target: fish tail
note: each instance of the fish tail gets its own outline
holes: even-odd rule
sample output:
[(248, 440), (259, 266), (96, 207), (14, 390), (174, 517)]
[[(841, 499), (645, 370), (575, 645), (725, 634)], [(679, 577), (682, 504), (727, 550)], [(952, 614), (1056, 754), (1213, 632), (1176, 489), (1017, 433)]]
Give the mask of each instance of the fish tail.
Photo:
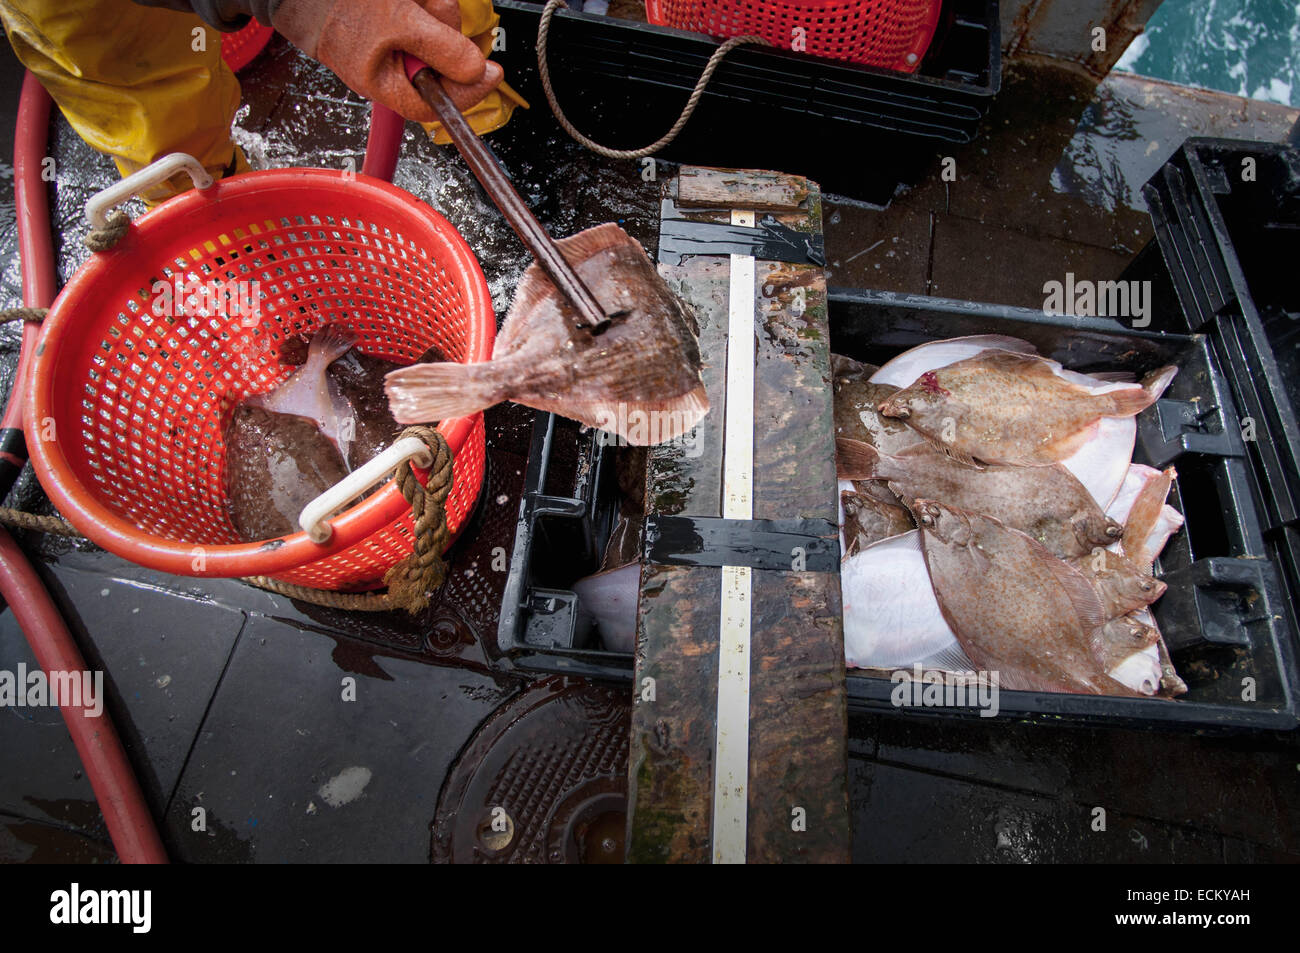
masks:
[(1177, 367), (1170, 365), (1158, 369), (1143, 379), (1140, 388), (1128, 388), (1109, 392), (1101, 396), (1111, 402), (1112, 409), (1103, 416), (1124, 417), (1133, 416), (1155, 403), (1162, 396), (1177, 372)]
[(1156, 553), (1147, 553), (1146, 542), (1155, 530), (1177, 472), (1172, 466), (1163, 472), (1147, 481), (1138, 494), (1130, 510), (1124, 533), (1124, 552), (1142, 565), (1153, 564)]
[(509, 394), (499, 361), (469, 364), (445, 362), (413, 365), (389, 372), (385, 378), (385, 389), (394, 419), (401, 424), (424, 423), (468, 416), (501, 402)]
[(867, 480), (875, 478), (880, 459), (880, 453), (875, 447), (865, 442), (850, 438), (838, 437), (836, 441), (836, 453), (837, 475), (840, 480)]
[(307, 362), (321, 372), (330, 364), (345, 354), (357, 341), (356, 336), (346, 329), (337, 325), (328, 325), (315, 333), (309, 345)]

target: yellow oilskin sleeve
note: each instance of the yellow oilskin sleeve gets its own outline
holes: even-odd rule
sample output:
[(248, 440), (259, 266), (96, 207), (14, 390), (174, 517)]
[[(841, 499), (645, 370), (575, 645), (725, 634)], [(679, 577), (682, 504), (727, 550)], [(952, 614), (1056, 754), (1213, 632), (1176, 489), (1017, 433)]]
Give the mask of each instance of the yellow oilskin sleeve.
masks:
[[(473, 131), (480, 135), (493, 131), (505, 125), (518, 105), (529, 108), (527, 101), (503, 81), (479, 103), (463, 113)], [(493, 29), (498, 26), (500, 18), (494, 9), (491, 0), (459, 0), (462, 21), (461, 32), (473, 40), (485, 56), (490, 56), (494, 42)], [(448, 145), (451, 141), (439, 122), (422, 124), (437, 144)]]
[[(198, 158), (211, 174), (219, 177), (231, 167), (246, 171), (247, 165), (230, 140), (230, 126), (241, 96), (237, 79), (221, 58), (220, 34), (191, 14), (137, 5), (129, 0), (0, 0), (0, 18), (22, 64), (37, 76), (76, 132), (92, 147), (112, 156), (124, 177), (168, 153), (185, 152)], [(183, 173), (142, 197), (152, 205), (190, 187), (189, 177)]]

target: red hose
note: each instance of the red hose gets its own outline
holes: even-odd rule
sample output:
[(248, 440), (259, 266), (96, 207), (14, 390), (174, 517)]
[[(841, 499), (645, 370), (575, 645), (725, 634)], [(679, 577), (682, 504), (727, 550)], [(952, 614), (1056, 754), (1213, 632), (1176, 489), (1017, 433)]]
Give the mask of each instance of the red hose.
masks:
[[(146, 802), (108, 713), (91, 716), (84, 705), (61, 705), (61, 712), (89, 779), (119, 858), (125, 863), (167, 863), (167, 857)], [(55, 298), (57, 283), (45, 181), (41, 174), (45, 155), (51, 100), (34, 76), (28, 72), (22, 88), (15, 135), (15, 197), (25, 307), (49, 307)], [(87, 671), (82, 655), (30, 562), (7, 532), (0, 528), (0, 590), (45, 673)], [(40, 327), (27, 322), (8, 406), (0, 419), (0, 458), (10, 483), (27, 459), (22, 434), (22, 401)], [(7, 495), (9, 484), (0, 488)]]
[[(58, 291), (45, 180), (42, 175), (51, 103), (50, 97), (32, 74), (27, 72), (21, 94), (15, 132), (15, 199), (24, 307), (49, 307)], [(24, 394), (34, 354), (39, 325), (24, 321), (20, 356), (14, 375), (10, 400), (0, 418), (0, 499), (7, 495), (26, 462), (28, 455), (22, 429), (22, 400), (12, 395)]]
[(395, 171), (406, 120), (398, 113), (378, 103), (372, 103), (370, 127), (362, 170), (363, 174), (391, 182)]
[[(116, 852), (124, 863), (167, 863), (167, 856), (151, 815), (110, 717), (102, 709), (98, 717), (89, 713), (86, 705), (62, 704), (60, 709), (102, 812)], [(76, 644), (52, 602), (42, 582), (23, 553), (7, 532), (0, 528), (0, 590), (25, 635), (38, 662), (46, 673), (88, 671)]]

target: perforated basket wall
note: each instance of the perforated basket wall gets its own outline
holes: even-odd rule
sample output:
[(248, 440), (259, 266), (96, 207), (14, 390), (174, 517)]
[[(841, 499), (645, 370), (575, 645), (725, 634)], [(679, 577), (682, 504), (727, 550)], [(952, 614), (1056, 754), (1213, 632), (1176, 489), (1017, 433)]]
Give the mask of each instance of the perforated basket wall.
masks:
[(942, 4), (941, 0), (647, 0), (647, 15), (649, 22), (724, 38), (747, 35), (761, 36), (780, 48), (906, 72), (915, 72), (935, 32)]
[[(489, 358), (496, 324), (483, 276), (467, 247), (444, 218), (388, 184), (316, 170), (253, 173), (216, 184), (211, 197), (188, 194), (143, 217), (114, 251), (94, 258), (61, 295), (47, 320), (28, 414), (33, 423), (47, 416), (59, 438), (37, 448), (38, 474), (60, 508), (86, 534), (128, 559), (176, 572), (175, 551), (193, 549), (192, 574), (230, 575), (265, 574), (306, 585), (332, 589), (371, 582), (411, 551), (412, 522), (408, 506), (392, 482), (336, 519), (333, 549), (322, 551), (300, 534), (258, 548), (240, 542), (226, 512), (224, 427), (234, 406), (247, 395), (273, 389), (296, 369), (279, 358), (286, 341), (332, 323), (352, 330), (362, 351), (409, 364), (434, 344), (452, 361), (477, 361)], [(482, 414), (440, 424), (456, 458), (446, 517), (453, 534), (465, 523), (478, 497), (485, 463)], [(267, 571), (267, 561), (285, 561), (280, 549), (289, 546), (309, 558)], [(240, 297), (257, 302), (252, 315), (237, 313)], [(225, 302), (199, 289), (227, 289)], [(134, 534), (107, 519), (108, 513), (134, 528)], [(155, 559), (159, 543), (168, 547), (168, 559)]]

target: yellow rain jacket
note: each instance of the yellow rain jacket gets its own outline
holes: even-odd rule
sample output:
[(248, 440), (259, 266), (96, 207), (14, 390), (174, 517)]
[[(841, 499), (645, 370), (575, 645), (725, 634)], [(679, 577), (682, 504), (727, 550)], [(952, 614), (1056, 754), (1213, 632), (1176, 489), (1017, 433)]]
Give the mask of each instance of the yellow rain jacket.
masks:
[[(508, 121), (517, 104), (529, 109), (527, 101), (502, 80), (499, 86), (464, 114), (472, 129), (480, 135), (499, 129)], [(500, 16), (494, 9), (490, 0), (459, 0), (462, 21), (461, 32), (474, 41), (484, 55), (490, 57), (495, 39), (493, 32), (499, 23)], [(450, 138), (438, 122), (423, 124), (436, 143), (445, 145), (450, 143)]]
[[(22, 64), (38, 77), (75, 131), (92, 147), (111, 156), (124, 177), (173, 151), (194, 155), (215, 177), (249, 170), (248, 163), (230, 139), (229, 130), (240, 99), (239, 81), (221, 59), (220, 34), (193, 14), (119, 0), (0, 0), (0, 19)], [(465, 115), (480, 135), (503, 126), (516, 106), (528, 104), (504, 83)], [(463, 33), (473, 39), (485, 54), (490, 53), (498, 17), (489, 0), (460, 0)], [(143, 196), (153, 205), (191, 186), (188, 175), (182, 173)], [(448, 141), (436, 123), (425, 126), (439, 142)]]

